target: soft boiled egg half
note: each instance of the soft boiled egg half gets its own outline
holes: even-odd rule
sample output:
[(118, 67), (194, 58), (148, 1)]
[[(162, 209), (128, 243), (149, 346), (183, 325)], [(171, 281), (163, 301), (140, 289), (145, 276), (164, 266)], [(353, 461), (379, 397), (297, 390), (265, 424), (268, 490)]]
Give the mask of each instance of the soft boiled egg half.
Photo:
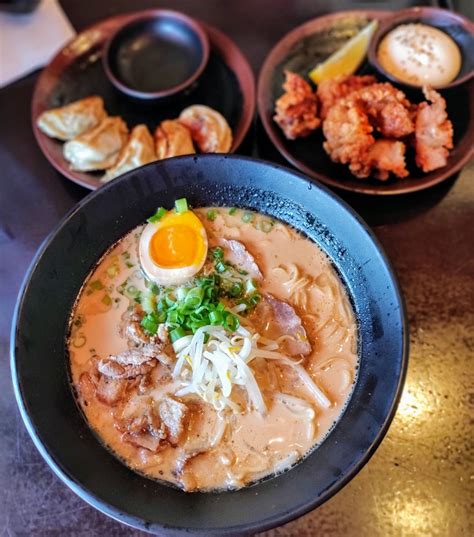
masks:
[(183, 284), (200, 271), (204, 264), (207, 256), (208, 244), (205, 228), (199, 219), (192, 211), (188, 210), (186, 205), (184, 210), (166, 211), (160, 208), (155, 216), (151, 218), (141, 234), (139, 245), (139, 256), (141, 267), (148, 279), (157, 284), (162, 286)]

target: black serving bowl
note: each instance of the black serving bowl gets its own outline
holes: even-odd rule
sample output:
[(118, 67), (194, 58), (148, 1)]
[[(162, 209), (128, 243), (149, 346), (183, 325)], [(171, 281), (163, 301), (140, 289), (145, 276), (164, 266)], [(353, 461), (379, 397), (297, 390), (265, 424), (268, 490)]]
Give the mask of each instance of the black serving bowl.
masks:
[(396, 27), (402, 24), (419, 23), (431, 26), (443, 31), (455, 41), (459, 48), (462, 59), (460, 72), (452, 82), (443, 86), (437, 86), (437, 89), (444, 89), (453, 88), (467, 82), (474, 74), (474, 23), (462, 15), (446, 9), (431, 7), (414, 7), (404, 10), (398, 11), (381, 19), (379, 26), (372, 38), (369, 46), (368, 57), (370, 64), (386, 78), (397, 85), (409, 90), (421, 90), (421, 86), (401, 81), (382, 67), (378, 59), (378, 48), (385, 35)]
[(133, 98), (150, 101), (156, 101), (180, 94), (194, 83), (204, 70), (209, 58), (209, 42), (207, 34), (198, 22), (183, 13), (170, 10), (157, 9), (139, 12), (114, 33), (106, 46), (102, 57), (105, 72), (112, 84), (120, 91)]
[[(55, 473), (84, 500), (111, 517), (142, 530), (170, 535), (187, 534), (213, 536), (252, 533), (280, 525), (305, 513), (327, 500), (351, 479), (371, 457), (385, 434), (394, 415), (401, 392), (407, 364), (407, 329), (402, 298), (394, 275), (384, 253), (369, 229), (352, 210), (328, 190), (298, 173), (273, 164), (239, 156), (203, 155), (174, 158), (154, 163), (128, 173), (87, 196), (62, 221), (42, 245), (29, 270), (19, 296), (12, 328), (11, 365), (16, 398), (25, 424), (36, 446)], [(287, 222), (316, 242), (328, 255), (346, 286), (358, 319), (360, 364), (356, 385), (345, 412), (321, 445), (300, 463), (282, 475), (234, 492), (206, 493), (187, 493), (144, 477), (130, 470), (102, 445), (88, 426), (76, 403), (71, 387), (65, 343), (69, 314), (83, 282), (102, 254), (128, 231), (144, 221), (159, 206), (171, 207), (175, 199), (185, 197), (192, 206), (218, 205), (250, 208)]]

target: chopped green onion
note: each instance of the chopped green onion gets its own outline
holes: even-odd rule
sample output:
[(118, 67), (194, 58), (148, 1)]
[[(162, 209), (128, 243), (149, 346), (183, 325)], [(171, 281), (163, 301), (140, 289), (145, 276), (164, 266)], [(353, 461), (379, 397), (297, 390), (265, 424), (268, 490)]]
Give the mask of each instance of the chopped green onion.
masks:
[(225, 317), (224, 324), (223, 326), (231, 332), (235, 332), (239, 326), (239, 324), (240, 324), (238, 319), (235, 315), (231, 313), (227, 313)]
[(155, 296), (150, 289), (146, 289), (141, 295), (141, 305), (143, 309), (146, 313), (150, 314), (155, 311)]
[(191, 308), (194, 309), (200, 306), (204, 297), (204, 292), (203, 288), (199, 287), (195, 287), (190, 290), (187, 294), (184, 302), (187, 308)]
[(109, 306), (113, 303), (112, 302), (111, 297), (107, 294), (105, 294), (101, 301), (104, 305)]
[(226, 271), (226, 265), (221, 261), (217, 261), (215, 265), (215, 268), (218, 273), (222, 273)]
[(171, 342), (173, 343), (179, 339), (180, 339), (186, 335), (185, 331), (180, 327), (178, 327), (173, 330), (169, 334)]
[(126, 290), (126, 294), (133, 298), (137, 296), (139, 294), (139, 290), (133, 285), (129, 285)]
[(128, 268), (133, 268), (134, 266), (134, 264), (128, 261), (125, 262), (127, 263), (125, 263)]
[(245, 286), (245, 290), (246, 294), (251, 294), (257, 291), (257, 287), (255, 282), (253, 279), (249, 279), (248, 281), (247, 279)]
[(223, 260), (224, 254), (223, 249), (220, 247), (216, 247), (213, 252), (213, 256), (214, 258), (219, 260)]
[(114, 264), (110, 266), (109, 266), (106, 271), (108, 276), (111, 278), (115, 277), (119, 272), (120, 271), (119, 267), (115, 264)]
[(181, 301), (185, 298), (189, 291), (189, 288), (181, 287), (179, 287), (176, 291), (176, 299), (177, 301)]
[(233, 207), (229, 209), (229, 215), (233, 215), (237, 212), (237, 208), (235, 207)]
[(217, 311), (211, 311), (209, 315), (209, 319), (211, 324), (214, 325), (219, 325), (223, 323), (224, 317), (222, 312), (215, 310)]
[(150, 313), (146, 315), (145, 315), (142, 320), (141, 322), (141, 326), (148, 332), (153, 335), (155, 335), (158, 329), (158, 320), (155, 314), (154, 313)]
[(256, 293), (247, 299), (247, 303), (252, 307), (258, 304), (258, 303), (261, 299), (261, 297), (260, 295)]
[(80, 348), (84, 346), (86, 343), (86, 338), (83, 334), (80, 334), (76, 335), (72, 342), (74, 347), (76, 348)]
[(167, 317), (167, 321), (168, 323), (177, 324), (178, 322), (178, 311), (176, 310), (171, 310), (173, 311), (169, 311)]
[(160, 289), (158, 285), (154, 283), (153, 282), (149, 290), (151, 290), (153, 294), (157, 295), (160, 294)]
[(235, 298), (239, 297), (242, 295), (243, 287), (241, 283), (234, 283), (228, 292), (229, 296)]
[(217, 216), (217, 212), (214, 210), (209, 210), (207, 213), (207, 219), (211, 221), (213, 221), (215, 220)]
[(253, 222), (254, 218), (255, 220), (255, 216), (252, 212), (246, 211), (245, 211), (242, 216), (241, 218), (243, 222), (248, 223)]
[(169, 308), (165, 299), (160, 299), (157, 305), (157, 311), (159, 312), (163, 311), (164, 312)]
[(121, 254), (122, 256), (125, 260), (129, 260), (131, 256), (129, 252), (127, 251), (125, 251)]
[(176, 302), (172, 296), (171, 297), (170, 293), (167, 293), (164, 299), (167, 306), (170, 307), (174, 306), (175, 302)]
[(186, 198), (182, 198), (175, 201), (175, 208), (177, 213), (180, 214), (185, 213), (187, 210), (188, 212), (188, 206)]
[(272, 220), (269, 220), (263, 219), (258, 222), (258, 228), (262, 231), (266, 233), (268, 233), (273, 229), (274, 223)]
[(103, 283), (99, 280), (95, 280), (90, 283), (89, 287), (94, 290), (100, 290), (104, 288), (104, 287)]
[(117, 290), (121, 295), (125, 294), (125, 290), (128, 282), (128, 279), (126, 279), (123, 283), (118, 286), (117, 285)]
[(153, 215), (149, 218), (146, 220), (150, 223), (155, 223), (159, 221), (167, 212), (167, 211), (165, 208), (161, 207), (159, 207), (156, 211), (154, 215)]

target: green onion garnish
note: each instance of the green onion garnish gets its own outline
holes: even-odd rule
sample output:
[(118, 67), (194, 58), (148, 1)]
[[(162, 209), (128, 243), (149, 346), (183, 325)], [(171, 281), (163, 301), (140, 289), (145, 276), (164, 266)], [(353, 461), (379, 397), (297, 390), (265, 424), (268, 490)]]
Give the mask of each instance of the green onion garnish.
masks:
[(266, 233), (268, 233), (272, 230), (274, 223), (273, 221), (269, 220), (260, 220), (258, 224), (258, 228), (262, 231)]
[(222, 273), (226, 271), (226, 265), (221, 261), (217, 261), (215, 265), (215, 268), (218, 273)]
[(145, 315), (141, 322), (141, 326), (148, 332), (153, 335), (157, 333), (158, 327), (158, 320), (155, 314), (154, 313), (150, 313), (146, 315)]
[(175, 201), (175, 208), (177, 213), (180, 214), (185, 213), (187, 210), (188, 212), (188, 204), (186, 198), (182, 198)]
[(160, 289), (158, 285), (154, 283), (153, 283), (150, 288), (153, 294), (158, 295), (160, 293)]
[(233, 207), (229, 209), (229, 215), (233, 215), (237, 212), (237, 208), (235, 207)]
[(104, 288), (104, 287), (103, 283), (99, 280), (94, 280), (89, 285), (91, 289), (96, 290), (100, 290)]
[(112, 302), (111, 297), (107, 294), (105, 294), (101, 301), (104, 305), (109, 306), (113, 303)]
[(156, 211), (154, 215), (153, 215), (149, 218), (146, 220), (150, 223), (155, 223), (159, 221), (167, 212), (167, 211), (165, 208), (161, 207), (159, 207)]
[(180, 327), (178, 327), (171, 331), (169, 335), (172, 343), (173, 343), (179, 339), (180, 339), (186, 335), (185, 331)]
[(209, 210), (207, 213), (207, 218), (209, 221), (213, 221), (215, 220), (217, 216), (217, 212), (214, 210)]
[(251, 212), (247, 211), (243, 213), (242, 217), (241, 217), (243, 222), (248, 223), (253, 222), (255, 215)]
[(216, 247), (213, 252), (213, 257), (218, 260), (222, 260), (224, 256), (224, 253), (222, 248), (220, 247)]
[(155, 296), (149, 288), (142, 293), (141, 298), (141, 304), (143, 309), (146, 313), (150, 314), (155, 311), (156, 305), (155, 300)]

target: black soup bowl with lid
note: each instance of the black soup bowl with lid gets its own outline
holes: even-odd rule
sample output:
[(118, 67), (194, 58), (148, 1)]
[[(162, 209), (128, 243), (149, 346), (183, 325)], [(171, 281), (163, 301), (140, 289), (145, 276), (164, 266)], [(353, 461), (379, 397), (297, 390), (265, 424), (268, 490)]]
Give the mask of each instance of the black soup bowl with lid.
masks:
[(207, 34), (198, 22), (185, 14), (171, 10), (153, 9), (140, 12), (116, 31), (107, 43), (102, 59), (105, 72), (112, 84), (121, 92), (136, 100), (142, 100), (150, 102), (167, 101), (182, 94), (192, 86), (197, 80), (207, 65), (210, 47)]
[[(273, 164), (239, 156), (203, 155), (175, 158), (153, 163), (128, 173), (86, 197), (61, 222), (41, 246), (27, 274), (19, 296), (12, 328), (11, 363), (16, 399), (26, 426), (37, 448), (58, 477), (84, 500), (106, 514), (135, 528), (167, 535), (239, 535), (257, 532), (288, 522), (323, 503), (349, 481), (371, 457), (385, 434), (394, 415), (403, 384), (407, 363), (407, 329), (402, 298), (390, 264), (373, 234), (359, 217), (334, 194), (298, 173)], [(133, 472), (104, 447), (89, 427), (76, 402), (70, 382), (66, 340), (70, 313), (83, 282), (107, 249), (161, 206), (172, 207), (175, 199), (183, 197), (194, 207), (214, 205), (248, 208), (264, 213), (289, 224), (315, 242), (329, 257), (347, 289), (358, 321), (360, 363), (354, 390), (345, 411), (323, 442), (305, 458), (285, 473), (236, 491), (187, 493)]]

